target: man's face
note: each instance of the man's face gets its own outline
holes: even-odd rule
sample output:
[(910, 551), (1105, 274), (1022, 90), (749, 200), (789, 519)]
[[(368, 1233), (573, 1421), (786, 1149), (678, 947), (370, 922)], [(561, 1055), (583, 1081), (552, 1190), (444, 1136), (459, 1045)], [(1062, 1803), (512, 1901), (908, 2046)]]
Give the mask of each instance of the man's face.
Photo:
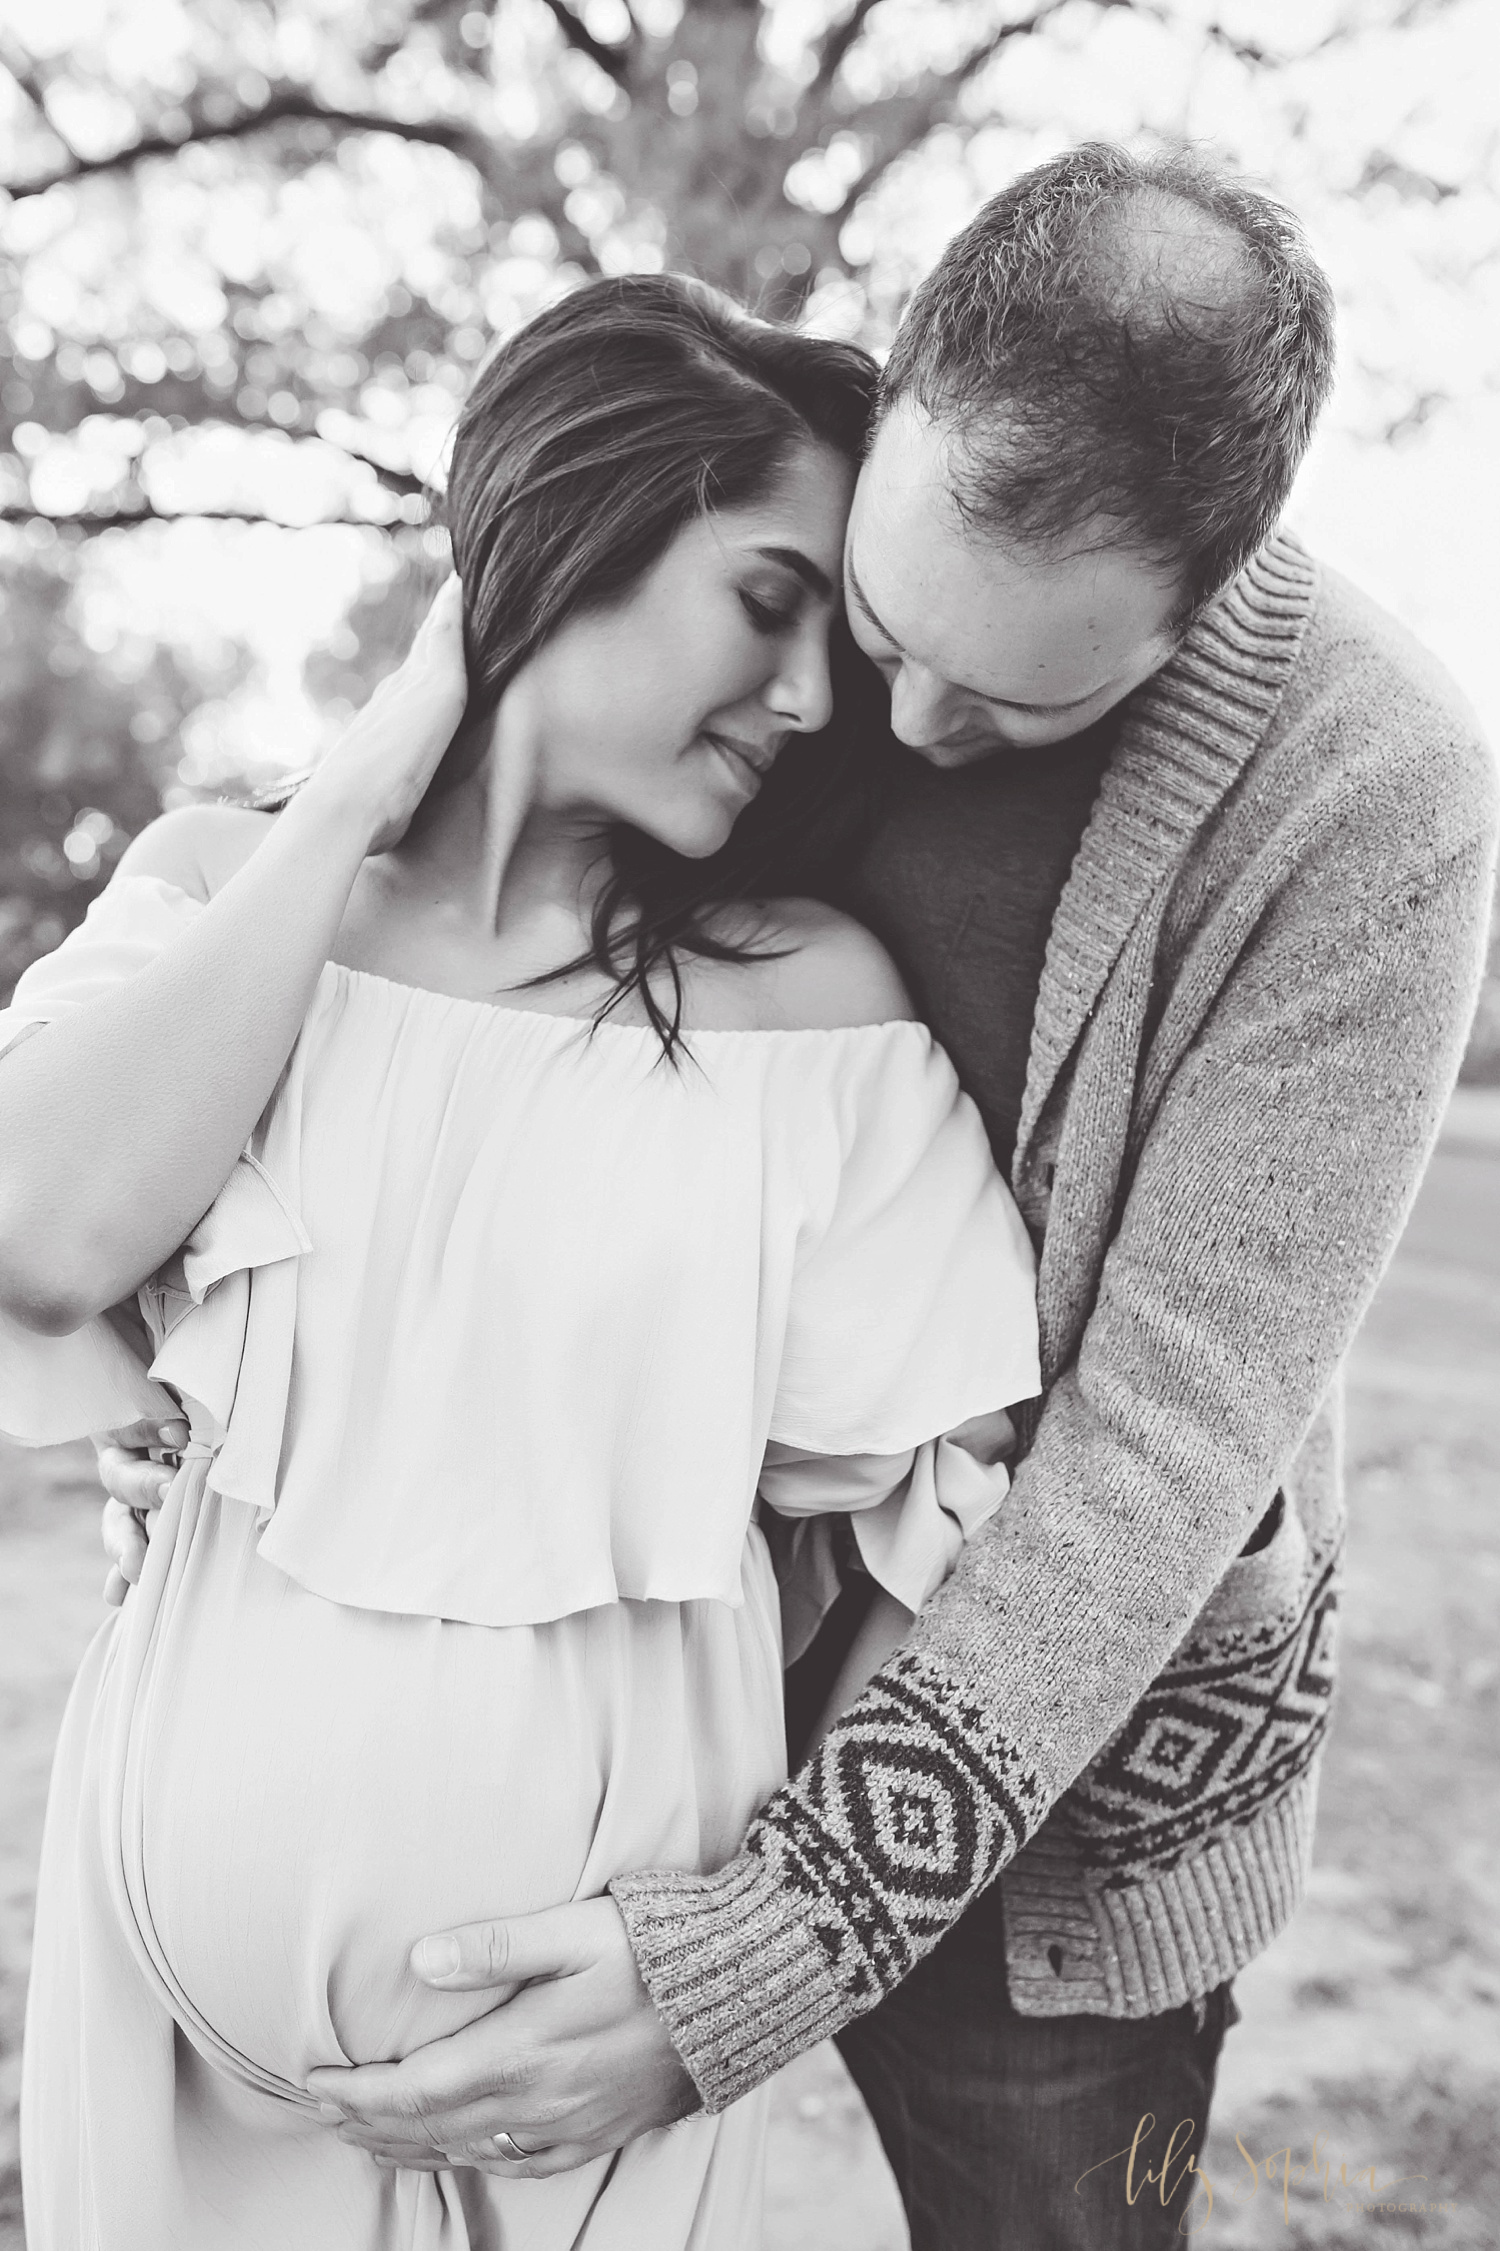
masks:
[(950, 495), (949, 438), (920, 408), (903, 400), (884, 418), (858, 482), (845, 548), (845, 592), (853, 635), (891, 685), (893, 730), (899, 739), (937, 768), (962, 768), (1006, 749), (1029, 749), (1068, 739), (1099, 719), (1165, 662), (1173, 650), (1174, 587), (1148, 559), (1119, 549), (1051, 560), (1004, 548), (966, 527)]

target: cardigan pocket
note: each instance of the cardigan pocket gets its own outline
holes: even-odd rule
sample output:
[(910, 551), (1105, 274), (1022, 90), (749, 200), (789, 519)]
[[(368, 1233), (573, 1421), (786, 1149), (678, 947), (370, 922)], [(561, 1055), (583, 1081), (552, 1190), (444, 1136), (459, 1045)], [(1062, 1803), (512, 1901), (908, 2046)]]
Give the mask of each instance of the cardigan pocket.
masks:
[(1268, 1544), (1252, 1553), (1235, 1556), (1185, 1639), (1190, 1643), (1249, 1626), (1263, 1627), (1298, 1607), (1304, 1591), (1308, 1558), (1306, 1534), (1292, 1494), (1283, 1494), (1280, 1520)]

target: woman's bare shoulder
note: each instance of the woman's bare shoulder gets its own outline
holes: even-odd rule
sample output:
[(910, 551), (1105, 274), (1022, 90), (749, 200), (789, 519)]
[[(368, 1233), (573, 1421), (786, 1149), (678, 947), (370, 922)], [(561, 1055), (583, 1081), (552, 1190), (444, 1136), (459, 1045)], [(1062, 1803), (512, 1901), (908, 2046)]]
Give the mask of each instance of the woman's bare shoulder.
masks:
[(276, 815), (223, 803), (187, 806), (164, 814), (137, 835), (120, 858), (119, 874), (162, 878), (191, 896), (207, 901), (239, 870), (266, 835)]
[(857, 919), (817, 900), (797, 898), (767, 902), (765, 942), (778, 949), (781, 958), (765, 962), (762, 972), (764, 1001), (770, 1022), (791, 1028), (832, 1029), (913, 1020), (917, 1013), (895, 963), (881, 942)]

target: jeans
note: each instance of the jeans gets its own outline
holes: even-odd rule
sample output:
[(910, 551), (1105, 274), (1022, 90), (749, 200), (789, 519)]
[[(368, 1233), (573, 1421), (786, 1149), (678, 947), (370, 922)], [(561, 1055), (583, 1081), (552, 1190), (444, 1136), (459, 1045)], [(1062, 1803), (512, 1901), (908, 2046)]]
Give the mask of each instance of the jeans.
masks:
[[(839, 2037), (840, 2049), (874, 2119), (908, 2213), (912, 2251), (1180, 2251), (1205, 2214), (1206, 2196), (1184, 2159), (1203, 2154), (1221, 2039), (1240, 2015), (1227, 1983), (1198, 2003), (1141, 2021), (1088, 2016), (1038, 2019), (1017, 2014), (1007, 1990), (1000, 1890), (996, 1884), (885, 2002)], [(1128, 2153), (1141, 2126), (1133, 2166)]]

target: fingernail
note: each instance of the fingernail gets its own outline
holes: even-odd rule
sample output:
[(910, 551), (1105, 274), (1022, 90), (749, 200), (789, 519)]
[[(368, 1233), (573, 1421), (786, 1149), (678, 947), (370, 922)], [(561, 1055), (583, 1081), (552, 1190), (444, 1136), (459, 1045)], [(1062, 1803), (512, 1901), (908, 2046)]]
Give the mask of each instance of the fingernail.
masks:
[(188, 1424), (179, 1420), (173, 1420), (159, 1426), (159, 1440), (162, 1445), (172, 1448), (176, 1448), (187, 1443), (189, 1436)]
[(345, 2113), (335, 2105), (327, 2101), (319, 2100), (318, 2108), (320, 2116), (326, 2121), (340, 2124), (345, 2122)]
[(420, 1941), (416, 1950), (416, 1965), (421, 1976), (433, 1979), (449, 1977), (457, 1972), (460, 1966), (461, 1954), (458, 1942), (450, 1936), (437, 1936)]

